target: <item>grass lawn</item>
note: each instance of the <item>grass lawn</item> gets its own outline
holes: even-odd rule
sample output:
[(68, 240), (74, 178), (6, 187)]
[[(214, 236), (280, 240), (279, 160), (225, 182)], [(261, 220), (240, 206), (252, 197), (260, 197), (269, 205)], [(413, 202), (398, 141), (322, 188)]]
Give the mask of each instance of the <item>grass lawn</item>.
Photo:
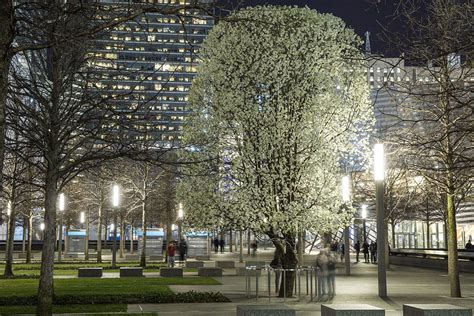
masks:
[[(113, 295), (118, 294), (122, 295), (133, 294), (160, 294), (172, 291), (166, 285), (219, 285), (220, 283), (213, 278), (195, 277), (186, 277), (184, 278), (136, 278), (108, 279), (104, 278), (100, 279), (55, 279), (55, 295), (99, 295)], [(35, 296), (38, 286), (38, 279), (4, 279), (0, 281), (0, 297), (19, 296)]]
[[(120, 269), (111, 269), (110, 264), (106, 263), (97, 263), (91, 262), (89, 263), (86, 262), (82, 263), (67, 263), (55, 264), (54, 271), (54, 275), (77, 275), (77, 269), (83, 267), (102, 267), (105, 273), (118, 273)], [(40, 276), (40, 263), (24, 264), (17, 264), (19, 263), (13, 265), (14, 273), (15, 275), (34, 276)], [(159, 272), (160, 267), (166, 267), (166, 264), (149, 264), (144, 270), (144, 272)], [(139, 266), (139, 263), (119, 263), (117, 267), (130, 267)], [(183, 268), (183, 272), (197, 272), (197, 268)], [(0, 276), (4, 270), (4, 265), (0, 265)]]
[[(91, 304), (89, 305), (57, 305), (53, 306), (53, 313), (108, 313), (127, 312), (127, 304), (96, 304)], [(35, 314), (35, 306), (0, 306), (0, 315), (21, 314)]]

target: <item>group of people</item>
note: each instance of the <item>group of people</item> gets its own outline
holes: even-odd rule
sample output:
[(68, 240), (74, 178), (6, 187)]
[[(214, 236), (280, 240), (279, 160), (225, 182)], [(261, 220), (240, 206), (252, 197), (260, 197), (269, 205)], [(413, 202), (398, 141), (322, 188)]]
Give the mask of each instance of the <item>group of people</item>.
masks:
[(168, 267), (174, 267), (175, 265), (175, 260), (176, 250), (178, 250), (179, 254), (179, 261), (183, 264), (186, 258), (187, 252), (187, 244), (185, 240), (181, 239), (177, 247), (175, 246), (175, 242), (173, 241), (170, 242), (167, 247), (168, 265)]
[(331, 247), (331, 251), (325, 249), (321, 250), (316, 259), (316, 265), (320, 270), (320, 290), (322, 295), (334, 296), (336, 293), (335, 285), (336, 269), (337, 255), (338, 255), (337, 251), (332, 251), (335, 248)]
[(225, 247), (225, 242), (224, 238), (219, 239), (218, 237), (215, 237), (213, 241), (213, 244), (215, 253), (218, 253), (219, 250), (219, 248), (221, 253), (224, 253)]
[(342, 263), (344, 260), (345, 250), (345, 246), (343, 243), (339, 243), (336, 241), (330, 245), (330, 249), (333, 254), (336, 254), (336, 257), (341, 259), (340, 260)]
[[(370, 244), (366, 241), (365, 240), (362, 246), (362, 251), (364, 255), (364, 259), (365, 263), (377, 263), (377, 243), (373, 241), (372, 240)], [(356, 262), (359, 262), (359, 255), (361, 250), (361, 246), (359, 241), (358, 241), (354, 244), (354, 248), (356, 253)]]

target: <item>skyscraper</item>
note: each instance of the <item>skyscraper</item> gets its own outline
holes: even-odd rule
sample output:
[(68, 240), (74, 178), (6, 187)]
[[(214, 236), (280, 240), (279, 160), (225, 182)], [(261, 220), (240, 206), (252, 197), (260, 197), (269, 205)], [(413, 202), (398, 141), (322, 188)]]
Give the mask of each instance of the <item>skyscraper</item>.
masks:
[[(133, 20), (121, 24), (105, 33), (96, 43), (94, 53), (94, 61), (100, 79), (95, 88), (112, 104), (112, 108), (116, 111), (116, 118), (119, 125), (124, 121), (132, 125), (127, 134), (129, 138), (163, 144), (171, 144), (179, 139), (179, 135), (183, 120), (187, 113), (186, 105), (192, 80), (197, 70), (199, 48), (214, 23), (213, 17), (196, 10), (184, 9), (177, 15), (164, 15), (156, 12), (145, 13)], [(157, 6), (167, 10), (171, 8), (190, 4), (190, 0), (160, 0), (152, 2)], [(146, 1), (133, 1), (138, 3), (131, 4), (127, 1), (101, 1), (116, 6), (144, 5)]]

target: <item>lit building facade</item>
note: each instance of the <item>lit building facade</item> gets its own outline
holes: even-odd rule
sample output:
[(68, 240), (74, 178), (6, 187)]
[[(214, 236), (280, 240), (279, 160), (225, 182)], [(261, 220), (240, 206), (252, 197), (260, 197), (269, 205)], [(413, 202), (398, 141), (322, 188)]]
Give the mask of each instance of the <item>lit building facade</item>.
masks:
[[(95, 84), (96, 91), (100, 91), (101, 97), (109, 101), (116, 112), (116, 122), (128, 122), (128, 137), (143, 141), (170, 144), (179, 140), (183, 120), (188, 112), (187, 108), (188, 96), (192, 80), (196, 74), (200, 47), (214, 23), (211, 16), (190, 10), (179, 17), (162, 15), (157, 13), (146, 13), (134, 20), (120, 24), (96, 42), (94, 53), (94, 65), (99, 74), (100, 81)], [(166, 7), (189, 4), (190, 0), (159, 0), (152, 3)], [(119, 1), (105, 1), (101, 2), (113, 2), (116, 6)]]

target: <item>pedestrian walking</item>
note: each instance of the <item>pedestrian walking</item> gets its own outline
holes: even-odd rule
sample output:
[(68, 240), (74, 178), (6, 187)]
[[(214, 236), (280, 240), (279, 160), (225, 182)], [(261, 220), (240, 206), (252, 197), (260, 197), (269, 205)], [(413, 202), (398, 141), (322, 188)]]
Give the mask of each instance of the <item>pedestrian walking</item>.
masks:
[(345, 245), (343, 244), (342, 244), (340, 246), (340, 258), (341, 262), (344, 262), (345, 249)]
[(337, 257), (333, 254), (329, 254), (328, 257), (328, 263), (327, 267), (328, 271), (327, 276), (328, 291), (328, 295), (331, 297), (335, 296), (336, 292), (335, 286), (336, 268)]
[(278, 269), (281, 269), (283, 265), (282, 264), (283, 254), (281, 250), (277, 247), (275, 250), (273, 259), (270, 263), (270, 267), (274, 269), (275, 269), (275, 292), (278, 293), (279, 289), (280, 279), (281, 275), (281, 271)]
[(223, 237), (219, 240), (220, 252), (223, 253), (224, 253), (225, 244), (225, 240)]
[(251, 245), (252, 251), (252, 256), (254, 257), (256, 256), (257, 248), (258, 248), (257, 241), (254, 240)]
[(360, 246), (360, 242), (358, 241), (354, 244), (354, 248), (356, 253), (356, 260), (357, 264), (359, 262)]
[(367, 241), (364, 241), (363, 247), (364, 259), (365, 263), (369, 263), (369, 243), (368, 245)]
[(169, 267), (173, 268), (175, 263), (175, 247), (173, 241), (171, 241), (168, 246), (167, 250), (168, 258), (168, 267)]
[(372, 263), (376, 263), (376, 245), (373, 240), (369, 246), (370, 258), (370, 262)]
[(187, 244), (185, 240), (183, 239), (182, 238), (179, 244), (180, 261), (182, 265), (183, 264), (186, 258), (187, 252)]
[(213, 241), (214, 249), (215, 253), (218, 253), (219, 245), (219, 240), (216, 236)]
[(316, 265), (319, 269), (319, 280), (320, 282), (318, 283), (319, 289), (319, 293), (321, 293), (321, 295), (327, 295), (328, 293), (328, 256), (330, 252), (325, 249), (322, 249), (316, 258)]

